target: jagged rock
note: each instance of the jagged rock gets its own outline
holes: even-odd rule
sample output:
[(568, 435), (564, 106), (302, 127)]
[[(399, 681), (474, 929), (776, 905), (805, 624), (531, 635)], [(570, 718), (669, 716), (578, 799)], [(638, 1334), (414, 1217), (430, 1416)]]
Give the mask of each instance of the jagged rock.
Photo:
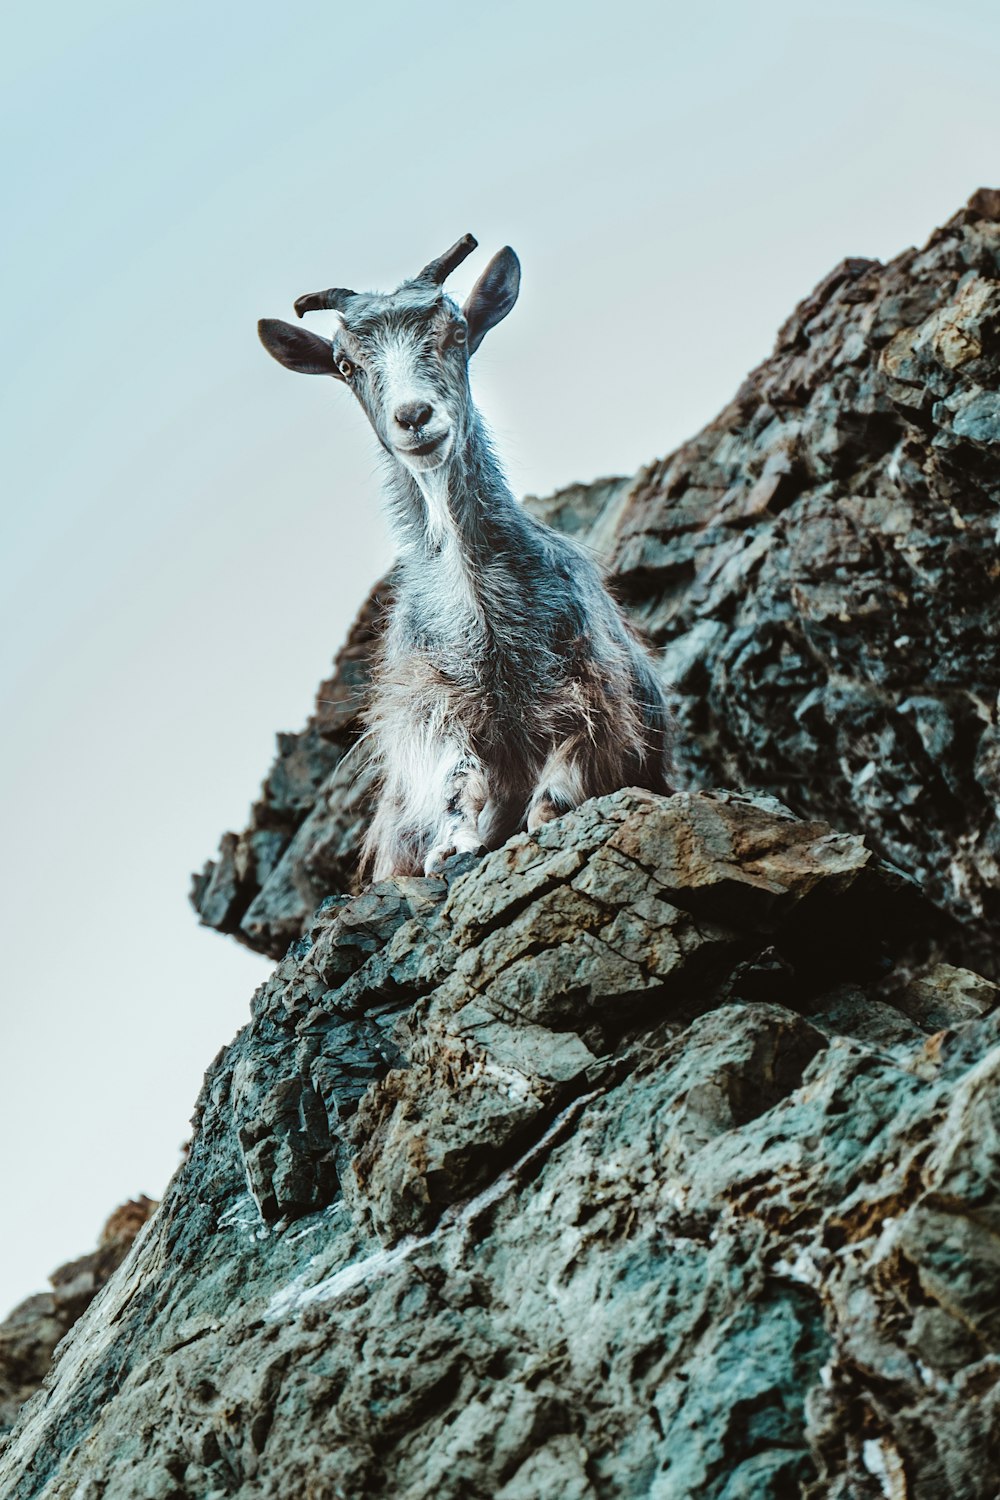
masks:
[(156, 1208), (156, 1204), (144, 1195), (117, 1208), (102, 1229), (98, 1250), (58, 1268), (49, 1279), (53, 1291), (30, 1297), (17, 1306), (0, 1325), (0, 1435), (11, 1427), (22, 1404), (40, 1387), (50, 1367), (52, 1355), (58, 1343), (124, 1259), (137, 1234)]
[(252, 1020), (207, 1073), (190, 1150), (149, 1229), (62, 1346), (47, 1387), (27, 1404), (0, 1460), (0, 1493), (21, 1500), (207, 1500), (212, 1497), (562, 1500), (906, 1496), (989, 1500), (1000, 1446), (997, 1071), (1000, 1061), (996, 988), (955, 965), (910, 966), (928, 911), (909, 882), (877, 861), (859, 838), (795, 816), (764, 796), (626, 791), (585, 806), (475, 863), (464, 856), (437, 878), (385, 882), (356, 897), (329, 899), (254, 999)]
[(319, 686), (315, 710), (304, 732), (278, 735), (278, 754), (252, 812), (252, 824), (243, 834), (224, 834), (217, 859), (193, 879), (192, 900), (203, 922), (277, 958), (301, 932), (321, 900), (332, 892), (351, 888), (371, 794), (371, 779), (353, 751), (370, 673), (371, 654), (391, 592), (384, 581), (374, 587), (336, 658), (330, 678)]
[(617, 588), (657, 643), (676, 707), (678, 795), (623, 790), (430, 879), (393, 880), (350, 895), (371, 787), (355, 749), (367, 675), (391, 579), (368, 600), (302, 735), (286, 735), (246, 832), (227, 835), (193, 891), (204, 922), (283, 959), (254, 998), (250, 1022), (207, 1072), (189, 1154), (152, 1221), (98, 1297), (96, 1266), (77, 1262), (0, 1327), (0, 1395), (11, 1404), (37, 1386), (57, 1336), (74, 1324), (0, 1453), (3, 1500), (328, 1500), (393, 1495), (405, 1500), (701, 1500), (992, 1499), (1000, 1454), (1000, 1092), (997, 799), (1000, 792), (995, 505), (1000, 496), (1000, 192), (982, 191), (924, 247), (888, 264), (847, 259), (798, 308), (731, 405), (692, 442), (633, 478), (573, 487), (532, 505), (607, 557)]
[[(941, 928), (947, 955), (1000, 975), (1000, 729), (1000, 592), (996, 587), (997, 505), (1000, 500), (1000, 191), (982, 190), (924, 246), (888, 263), (846, 259), (794, 310), (769, 358), (751, 374), (732, 403), (691, 442), (632, 478), (575, 487), (533, 505), (551, 523), (574, 532), (607, 559), (612, 584), (661, 648), (661, 675), (675, 696), (677, 778), (689, 789), (738, 784), (772, 793), (799, 812), (865, 834), (874, 850), (919, 880), (940, 911), (961, 924)], [(348, 752), (355, 740), (368, 654), (377, 635), (380, 586), (364, 611), (303, 735), (281, 737), (279, 756), (246, 833), (226, 836), (219, 857), (196, 882), (194, 898), (203, 920), (276, 957), (303, 932), (320, 897), (350, 888), (369, 787)]]

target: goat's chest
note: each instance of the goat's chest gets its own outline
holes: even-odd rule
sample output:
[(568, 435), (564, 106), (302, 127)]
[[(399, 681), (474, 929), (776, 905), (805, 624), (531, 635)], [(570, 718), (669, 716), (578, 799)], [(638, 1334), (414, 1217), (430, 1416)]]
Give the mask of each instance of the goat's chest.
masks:
[(386, 662), (398, 692), (409, 693), (415, 716), (461, 726), (478, 751), (491, 759), (494, 748), (525, 756), (541, 750), (551, 741), (566, 687), (566, 663), (556, 644), (557, 630), (550, 611), (532, 608), (532, 591), (504, 570), (492, 569), (488, 580), (471, 578), (468, 569), (446, 547), (433, 568), (407, 580), (399, 594), (386, 645)]
[(547, 654), (473, 630), (465, 634), (396, 640), (386, 654), (377, 695), (393, 699), (397, 715), (409, 717), (414, 732), (423, 733), (433, 725), (449, 737), (455, 733), (489, 761), (512, 753), (523, 759), (542, 751), (551, 739), (561, 693), (550, 672), (539, 670)]

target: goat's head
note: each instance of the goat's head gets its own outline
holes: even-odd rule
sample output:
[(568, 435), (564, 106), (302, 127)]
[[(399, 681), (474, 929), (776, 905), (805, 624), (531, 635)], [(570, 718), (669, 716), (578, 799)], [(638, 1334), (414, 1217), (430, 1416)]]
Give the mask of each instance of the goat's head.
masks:
[(332, 341), (294, 324), (263, 318), (257, 326), (262, 343), (275, 359), (293, 371), (332, 376), (351, 386), (385, 449), (416, 474), (444, 465), (462, 439), (469, 417), (468, 359), (488, 331), (512, 310), (518, 294), (521, 267), (513, 250), (506, 246), (491, 260), (462, 308), (442, 289), (445, 278), (477, 247), (474, 237), (468, 235), (391, 294), (357, 293), (341, 287), (298, 298), (294, 307), (300, 318), (309, 310), (332, 309), (339, 315)]

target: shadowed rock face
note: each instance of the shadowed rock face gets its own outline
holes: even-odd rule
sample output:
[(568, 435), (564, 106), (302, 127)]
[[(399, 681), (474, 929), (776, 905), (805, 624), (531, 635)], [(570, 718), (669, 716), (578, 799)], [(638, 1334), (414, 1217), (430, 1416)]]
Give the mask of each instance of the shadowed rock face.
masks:
[[(944, 919), (948, 955), (1000, 974), (1000, 732), (1000, 590), (996, 576), (1000, 466), (1000, 193), (984, 189), (919, 251), (911, 249), (890, 263), (847, 259), (797, 308), (778, 336), (776, 348), (714, 422), (677, 452), (630, 478), (577, 487), (532, 505), (545, 519), (576, 534), (607, 559), (611, 583), (661, 650), (659, 670), (675, 701), (677, 780), (689, 789), (740, 785), (772, 793), (797, 811), (865, 834), (874, 849), (920, 881)], [(277, 759), (245, 833), (225, 836), (219, 856), (195, 882), (194, 899), (203, 921), (277, 957), (303, 930), (323, 895), (350, 887), (370, 787), (353, 746), (384, 585), (366, 606), (303, 734), (281, 736)]]
[(47, 1388), (28, 1403), (0, 1461), (0, 1493), (23, 1500), (311, 1496), (540, 1500), (594, 1497), (991, 1497), (998, 1436), (997, 1077), (1000, 1053), (994, 986), (959, 968), (898, 966), (927, 919), (914, 887), (876, 861), (858, 837), (797, 819), (766, 797), (627, 791), (597, 801), (442, 878), (393, 881), (326, 903), (254, 999), (252, 1021), (208, 1071), (189, 1157), (130, 1257), (63, 1344)]

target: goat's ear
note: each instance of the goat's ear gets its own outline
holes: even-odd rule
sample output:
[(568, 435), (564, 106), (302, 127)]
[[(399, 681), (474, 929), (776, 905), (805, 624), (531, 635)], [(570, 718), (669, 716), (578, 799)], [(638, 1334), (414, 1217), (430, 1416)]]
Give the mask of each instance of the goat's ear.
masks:
[(258, 323), (258, 333), (262, 343), (272, 357), (287, 368), (300, 373), (319, 374), (342, 378), (334, 363), (331, 342), (307, 330), (276, 319), (261, 319)]
[(512, 310), (518, 295), (520, 279), (520, 264), (514, 251), (508, 245), (495, 255), (475, 285), (463, 309), (468, 327), (468, 346), (470, 354), (474, 352), (487, 332), (498, 323)]

